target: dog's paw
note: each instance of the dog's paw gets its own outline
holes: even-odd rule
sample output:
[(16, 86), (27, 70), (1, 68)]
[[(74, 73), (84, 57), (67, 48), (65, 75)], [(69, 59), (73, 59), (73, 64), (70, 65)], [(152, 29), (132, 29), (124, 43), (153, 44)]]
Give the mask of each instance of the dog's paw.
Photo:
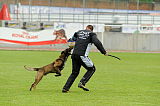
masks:
[(61, 76), (61, 74), (56, 74), (55, 77)]

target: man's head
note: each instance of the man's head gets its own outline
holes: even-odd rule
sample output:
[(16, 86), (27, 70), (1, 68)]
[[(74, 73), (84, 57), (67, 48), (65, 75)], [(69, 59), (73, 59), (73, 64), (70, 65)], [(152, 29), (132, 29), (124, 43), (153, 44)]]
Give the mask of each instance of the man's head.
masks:
[(87, 25), (86, 30), (94, 31), (93, 30), (93, 26), (91, 25)]

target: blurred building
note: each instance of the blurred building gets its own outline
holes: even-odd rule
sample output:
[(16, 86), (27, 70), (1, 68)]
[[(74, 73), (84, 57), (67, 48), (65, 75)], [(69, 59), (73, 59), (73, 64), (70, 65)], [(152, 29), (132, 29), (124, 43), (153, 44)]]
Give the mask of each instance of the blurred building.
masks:
[(43, 24), (44, 28), (46, 26), (52, 22), (54, 25), (54, 22), (71, 23), (83, 23), (110, 24), (114, 24), (118, 25), (125, 24), (160, 24), (160, 0), (0, 0), (1, 1), (1, 5), (4, 3), (8, 4), (8, 6), (10, 9), (11, 16), (12, 20), (12, 24), (14, 20), (15, 23), (20, 23), (19, 27), (23, 27), (25, 22), (26, 23), (25, 27), (39, 27), (40, 30)]
[(84, 8), (82, 7), (89, 8), (93, 8), (110, 9), (124, 9), (133, 10), (137, 10), (137, 5), (140, 11), (141, 10), (160, 10), (157, 8), (160, 8), (160, 3), (159, 5), (160, 0), (0, 0), (2, 4), (3, 3), (12, 4), (16, 4), (21, 3), (23, 5), (31, 5), (48, 6), (63, 7), (67, 7)]

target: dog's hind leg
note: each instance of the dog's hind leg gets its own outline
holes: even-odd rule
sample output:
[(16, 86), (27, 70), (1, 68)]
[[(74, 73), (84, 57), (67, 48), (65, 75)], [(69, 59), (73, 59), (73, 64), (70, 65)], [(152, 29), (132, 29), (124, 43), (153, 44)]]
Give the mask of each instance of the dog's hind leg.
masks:
[(36, 78), (35, 76), (35, 81), (31, 86), (30, 91), (33, 89), (31, 88), (35, 89), (37, 84), (38, 84), (43, 77), (44, 75), (44, 71), (43, 70), (39, 70), (37, 73)]

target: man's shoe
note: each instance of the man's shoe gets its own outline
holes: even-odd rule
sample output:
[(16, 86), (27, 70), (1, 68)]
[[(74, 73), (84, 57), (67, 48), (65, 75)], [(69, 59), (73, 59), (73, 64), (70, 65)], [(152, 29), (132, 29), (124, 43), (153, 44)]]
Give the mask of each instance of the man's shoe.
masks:
[(62, 89), (62, 93), (68, 93), (69, 91), (70, 90)]
[(81, 82), (80, 84), (79, 82), (78, 87), (83, 89), (85, 91), (89, 91), (89, 89), (85, 87)]

